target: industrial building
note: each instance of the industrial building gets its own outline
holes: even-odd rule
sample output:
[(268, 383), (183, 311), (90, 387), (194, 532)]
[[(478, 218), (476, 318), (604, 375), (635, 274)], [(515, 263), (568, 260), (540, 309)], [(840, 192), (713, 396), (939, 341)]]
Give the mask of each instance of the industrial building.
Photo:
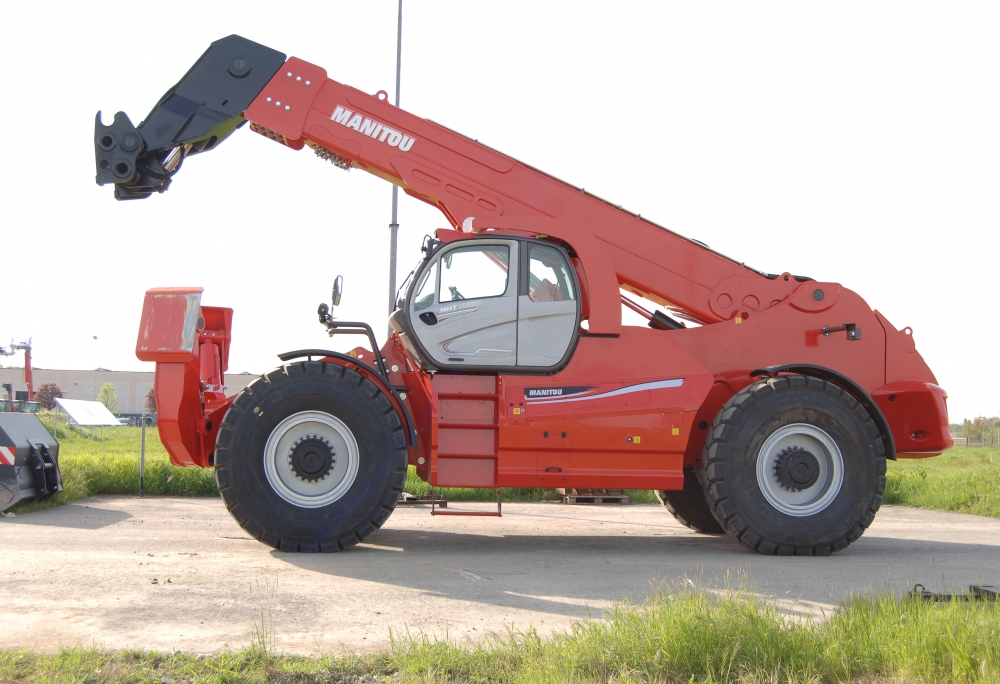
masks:
[[(115, 387), (118, 397), (120, 413), (141, 413), (145, 407), (145, 397), (154, 383), (154, 372), (115, 371), (101, 368), (90, 370), (68, 370), (46, 369), (34, 367), (33, 372), (34, 387), (36, 391), (42, 384), (55, 383), (61, 390), (65, 399), (94, 401), (105, 383), (110, 383)], [(20, 367), (0, 368), (0, 384), (11, 383), (15, 392), (26, 392), (27, 388), (24, 379), (24, 370)], [(256, 378), (257, 374), (245, 373), (226, 373), (227, 394), (233, 394), (241, 390)]]

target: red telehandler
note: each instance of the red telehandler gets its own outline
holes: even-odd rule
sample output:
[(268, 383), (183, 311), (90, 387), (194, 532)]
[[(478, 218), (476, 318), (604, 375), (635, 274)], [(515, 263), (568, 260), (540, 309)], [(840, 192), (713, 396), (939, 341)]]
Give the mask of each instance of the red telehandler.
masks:
[[(330, 333), (366, 334), (375, 353), (303, 349), (278, 355), (284, 363), (232, 397), (224, 394), (233, 310), (200, 305), (201, 288), (162, 288), (146, 293), (137, 345), (138, 359), (155, 362), (160, 436), (175, 465), (213, 467), (226, 505), (237, 522), (260, 542), (288, 551), (335, 551), (357, 544), (381, 526), (395, 508), (409, 463), (430, 485), (444, 487), (552, 487), (653, 489), (678, 520), (700, 533), (727, 533), (751, 549), (768, 554), (825, 555), (845, 548), (863, 533), (882, 503), (887, 459), (935, 456), (952, 446), (944, 392), (915, 348), (911, 329), (899, 330), (853, 292), (836, 283), (757, 271), (433, 122), (393, 107), (383, 92), (368, 94), (328, 78), (324, 69), (234, 35), (214, 43), (136, 128), (122, 111), (108, 127), (97, 113), (95, 143), (98, 184), (114, 184), (117, 199), (143, 198), (166, 190), (186, 157), (209, 151), (249, 120), (251, 130), (295, 151), (307, 147), (339, 168), (366, 170), (441, 210), (450, 227), (425, 240), (422, 256), (389, 320), (393, 333), (379, 350), (369, 324), (334, 320), (326, 303), (317, 312)], [(621, 325), (622, 304), (649, 318), (647, 328)], [(631, 297), (647, 299), (664, 309), (650, 311)]]

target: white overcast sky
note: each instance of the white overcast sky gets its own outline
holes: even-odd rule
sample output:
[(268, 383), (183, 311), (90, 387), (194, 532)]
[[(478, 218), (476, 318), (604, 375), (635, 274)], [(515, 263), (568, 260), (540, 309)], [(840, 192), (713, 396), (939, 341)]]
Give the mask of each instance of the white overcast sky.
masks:
[[(1000, 4), (988, 2), (456, 2), (405, 0), (403, 38), (402, 105), (758, 268), (840, 282), (859, 293), (898, 327), (913, 326), (917, 346), (949, 393), (952, 419), (1000, 413), (1000, 320), (995, 303), (1000, 290)], [(154, 286), (201, 285), (205, 303), (236, 308), (230, 372), (269, 370), (280, 351), (330, 345), (313, 313), (338, 272), (346, 278), (341, 318), (368, 320), (382, 334), (386, 309), (391, 186), (356, 169), (346, 174), (304, 152), (294, 153), (243, 128), (216, 151), (189, 160), (165, 195), (120, 204), (94, 182), (93, 117), (123, 110), (137, 123), (215, 39), (235, 33), (327, 68), (331, 77), (369, 92), (394, 89), (397, 2), (201, 2), (5, 3), (2, 35), (3, 129), (0, 342), (33, 336), (35, 364), (41, 367), (143, 369), (134, 352), (143, 292)], [(420, 238), (446, 223), (436, 211), (401, 194), (400, 280), (418, 259)]]

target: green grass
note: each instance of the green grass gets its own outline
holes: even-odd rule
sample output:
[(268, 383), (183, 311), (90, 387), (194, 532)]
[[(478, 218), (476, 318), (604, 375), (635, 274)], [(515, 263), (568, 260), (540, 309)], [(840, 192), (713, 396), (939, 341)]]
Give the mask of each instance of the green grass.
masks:
[[(884, 503), (974, 514), (1000, 518), (1000, 448), (956, 447), (939, 457), (915, 460), (905, 459), (889, 463)], [(60, 464), (65, 492), (42, 502), (21, 504), (11, 510), (20, 513), (46, 508), (97, 494), (137, 494), (140, 428), (126, 428), (105, 432), (105, 441), (90, 439), (77, 428), (68, 433), (65, 424), (59, 426)], [(213, 469), (172, 467), (155, 429), (147, 429), (145, 492), (151, 495), (218, 496)], [(496, 491), (491, 489), (440, 488), (436, 491), (451, 501), (495, 501)], [(504, 489), (504, 500), (510, 502), (530, 502), (559, 499), (553, 489)], [(407, 492), (424, 497), (430, 493), (430, 486), (418, 478), (414, 469), (410, 467), (405, 486)], [(645, 490), (628, 490), (628, 494), (634, 503), (657, 503), (653, 492)], [(53, 429), (53, 416), (42, 416), (49, 429)]]
[[(64, 492), (43, 501), (20, 504), (10, 509), (17, 514), (45, 509), (98, 494), (139, 494), (139, 478), (140, 428), (105, 429), (103, 442), (98, 429), (90, 439), (90, 431), (67, 426), (64, 417), (58, 428), (60, 451), (59, 463), (64, 487)], [(196, 496), (219, 496), (213, 469), (179, 468), (172, 465), (155, 428), (147, 428), (144, 490), (147, 495)], [(495, 489), (438, 488), (435, 493), (452, 501), (496, 501)], [(554, 489), (504, 489), (504, 501), (527, 502), (559, 499)], [(405, 485), (406, 491), (417, 496), (429, 495), (430, 486), (417, 477), (415, 470), (411, 465)], [(656, 503), (652, 491), (628, 491), (632, 501), (639, 503)], [(39, 414), (49, 431), (55, 431), (56, 414)]]
[(280, 655), (262, 645), (209, 657), (130, 650), (69, 649), (50, 655), (14, 650), (0, 651), (0, 682), (160, 682), (167, 676), (178, 682), (356, 682), (360, 681), (513, 683), (530, 682), (1000, 682), (1000, 606), (995, 604), (929, 603), (886, 595), (853, 598), (840, 605), (829, 619), (819, 623), (785, 619), (780, 611), (751, 593), (667, 587), (655, 592), (642, 606), (618, 605), (602, 619), (575, 624), (570, 630), (543, 639), (533, 631), (501, 633), (478, 644), (416, 634), (395, 635), (391, 649), (369, 655), (330, 655), (319, 659)]
[(959, 446), (953, 448), (941, 456), (929, 459), (904, 459), (889, 463), (884, 501), (888, 503), (945, 511), (951, 511), (1000, 518), (1000, 448), (970, 447)]
[[(95, 428), (94, 439), (87, 437), (91, 432), (69, 427), (62, 421), (58, 428), (58, 440), (60, 444), (59, 463), (64, 492), (43, 501), (20, 504), (10, 509), (19, 514), (56, 506), (97, 494), (139, 494), (139, 461), (141, 428), (104, 428), (104, 440), (100, 439), (100, 430)], [(151, 495), (218, 496), (213, 469), (173, 467), (155, 429), (147, 428), (144, 492)], [(41, 418), (50, 432), (54, 431), (54, 414), (41, 414)]]

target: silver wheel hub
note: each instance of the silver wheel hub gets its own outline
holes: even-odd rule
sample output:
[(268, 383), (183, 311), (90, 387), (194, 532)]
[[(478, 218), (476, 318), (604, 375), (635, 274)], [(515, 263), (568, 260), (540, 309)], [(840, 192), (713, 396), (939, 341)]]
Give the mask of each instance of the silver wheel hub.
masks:
[(795, 517), (804, 517), (816, 514), (826, 509), (841, 491), (844, 477), (844, 462), (840, 449), (829, 434), (814, 425), (800, 423), (782, 426), (767, 438), (758, 453), (756, 469), (758, 485), (767, 502), (780, 512)]
[(359, 465), (359, 450), (352, 432), (339, 418), (320, 411), (303, 411), (287, 417), (274, 428), (266, 443), (263, 454), (265, 475), (273, 490), (285, 501), (302, 508), (319, 508), (339, 500), (355, 482)]

